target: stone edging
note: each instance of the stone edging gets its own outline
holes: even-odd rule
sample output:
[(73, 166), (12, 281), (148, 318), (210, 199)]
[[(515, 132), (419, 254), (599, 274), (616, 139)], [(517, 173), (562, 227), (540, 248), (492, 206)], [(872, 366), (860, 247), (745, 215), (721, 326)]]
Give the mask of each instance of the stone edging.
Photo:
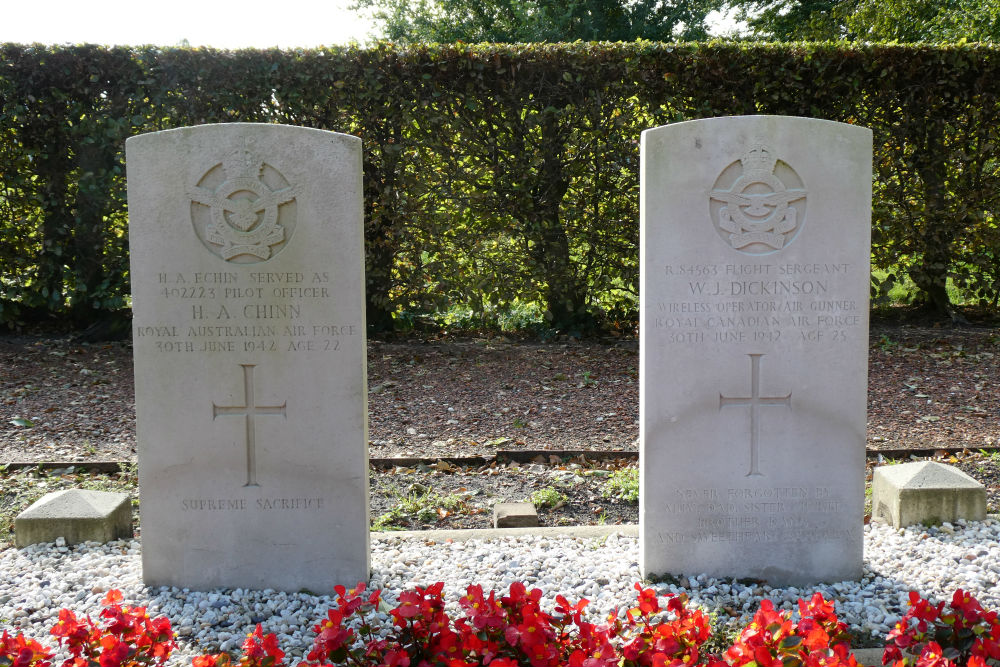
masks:
[[(457, 465), (476, 466), (481, 467), (494, 462), (500, 463), (507, 462), (529, 463), (538, 457), (556, 457), (569, 460), (583, 456), (593, 461), (620, 460), (638, 460), (638, 451), (574, 450), (498, 450), (495, 456), (448, 456), (424, 458), (420, 457), (369, 458), (369, 464), (375, 468), (412, 467), (422, 464), (429, 465), (442, 461)], [(30, 468), (39, 468), (45, 470), (55, 470), (71, 468), (93, 472), (115, 473), (120, 471), (123, 462), (113, 461), (41, 461), (37, 462), (16, 462), (0, 463), (0, 469), (15, 470)], [(880, 457), (902, 459), (913, 456), (922, 457), (956, 454), (967, 451), (1000, 452), (1000, 446), (987, 447), (943, 447), (931, 449), (904, 448), (892, 449), (866, 449), (866, 457), (870, 459)]]

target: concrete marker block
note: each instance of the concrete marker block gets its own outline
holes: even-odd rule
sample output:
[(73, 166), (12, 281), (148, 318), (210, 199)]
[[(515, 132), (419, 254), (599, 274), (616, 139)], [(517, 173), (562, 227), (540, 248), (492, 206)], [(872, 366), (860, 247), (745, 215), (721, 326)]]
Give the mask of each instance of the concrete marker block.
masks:
[(896, 528), (919, 524), (928, 526), (961, 519), (978, 521), (986, 518), (986, 488), (970, 476), (953, 466), (931, 461), (920, 461), (874, 468), (872, 484), (872, 518), (884, 520)]
[(20, 548), (37, 543), (53, 542), (63, 536), (67, 545), (91, 541), (103, 543), (133, 536), (131, 502), (127, 494), (78, 489), (69, 489), (48, 493), (15, 518), (15, 545)]
[(494, 528), (503, 528), (534, 527), (539, 526), (538, 516), (535, 508), (533, 504), (529, 502), (515, 502), (513, 503), (498, 503), (494, 505)]

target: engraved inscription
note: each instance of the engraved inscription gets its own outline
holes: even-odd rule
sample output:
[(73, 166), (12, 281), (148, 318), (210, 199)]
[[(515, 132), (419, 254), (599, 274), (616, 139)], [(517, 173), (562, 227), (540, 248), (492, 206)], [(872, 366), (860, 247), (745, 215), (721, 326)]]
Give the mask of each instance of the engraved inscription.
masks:
[(711, 217), (717, 231), (732, 248), (748, 254), (758, 255), (777, 251), (788, 245), (798, 233), (804, 221), (807, 193), (800, 178), (790, 166), (778, 160), (772, 149), (761, 142), (750, 147), (738, 161), (731, 164), (719, 175), (709, 196)]
[(134, 338), (164, 354), (247, 352), (251, 353), (270, 352), (317, 354), (338, 352), (343, 346), (343, 338), (359, 336), (363, 332), (359, 325), (316, 320), (315, 311), (336, 298), (337, 290), (329, 272), (281, 272), (277, 271), (203, 272), (164, 271), (157, 274), (157, 295), (167, 309), (168, 304), (185, 304), (180, 310), (187, 324), (152, 323), (134, 328)]
[(218, 406), (213, 401), (213, 422), (217, 416), (243, 416), (245, 420), (245, 434), (247, 481), (244, 486), (258, 486), (256, 479), (256, 432), (255, 419), (257, 415), (280, 415), (286, 418), (286, 401), (279, 406), (264, 406), (256, 405), (254, 391), (254, 364), (241, 364), (244, 378), (244, 406)]
[(756, 542), (778, 544), (808, 541), (824, 541), (856, 537), (856, 530), (837, 530), (829, 522), (849, 509), (836, 488), (821, 486), (760, 487), (686, 488), (673, 489), (672, 497), (661, 506), (664, 513), (676, 515), (687, 515), (686, 529), (664, 533), (662, 539), (667, 542), (682, 543), (717, 542)]
[(761, 476), (758, 465), (759, 431), (759, 409), (763, 406), (782, 406), (791, 407), (790, 398), (792, 392), (782, 397), (768, 397), (760, 396), (759, 384), (760, 370), (760, 358), (765, 355), (759, 354), (749, 354), (751, 361), (751, 395), (747, 397), (725, 397), (720, 392), (719, 402), (720, 410), (727, 406), (750, 406), (750, 469), (746, 476)]
[(856, 339), (866, 322), (859, 301), (835, 297), (842, 293), (845, 281), (853, 278), (861, 267), (848, 263), (780, 263), (749, 260), (745, 263), (723, 264), (666, 264), (662, 274), (671, 286), (671, 300), (652, 303), (645, 313), (655, 329), (665, 329), (663, 342), (670, 344), (767, 344), (791, 342), (828, 346)]
[(325, 503), (325, 497), (296, 497), (294, 498), (257, 498), (252, 504), (245, 498), (186, 498), (181, 501), (181, 511), (245, 511), (252, 508), (259, 510), (323, 510)]
[(222, 162), (205, 173), (196, 186), (189, 189), (188, 195), (192, 201), (191, 212), (192, 222), (199, 238), (206, 247), (224, 260), (234, 263), (250, 263), (268, 260), (283, 248), (290, 238), (295, 226), (295, 207), (296, 187), (289, 184), (277, 169), (267, 164), (249, 149), (248, 142), (244, 140), (243, 145), (225, 157)]
[(821, 542), (837, 544), (858, 539), (858, 529), (835, 529), (828, 526), (821, 526), (808, 524), (801, 527), (778, 530), (770, 529), (761, 530), (714, 532), (709, 533), (701, 532), (690, 533), (680, 532), (668, 532), (660, 533), (656, 536), (661, 542), (672, 544), (691, 544), (711, 542), (766, 543), (776, 544), (799, 543), (814, 543)]

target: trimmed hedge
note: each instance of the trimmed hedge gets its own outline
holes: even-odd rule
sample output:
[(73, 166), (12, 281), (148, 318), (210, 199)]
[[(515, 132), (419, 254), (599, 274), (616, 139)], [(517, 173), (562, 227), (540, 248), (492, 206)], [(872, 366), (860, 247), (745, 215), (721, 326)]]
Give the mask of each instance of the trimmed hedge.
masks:
[(950, 311), (944, 284), (949, 277), (985, 304), (996, 306), (1000, 295), (1000, 235), (994, 213), (999, 195), (1000, 50), (979, 46), (852, 46), (840, 44), (633, 44), (437, 45), (280, 51), (0, 45), (0, 322), (15, 323), (36, 316), (70, 317), (81, 326), (125, 305), (128, 291), (123, 140), (134, 134), (194, 124), (239, 121), (288, 123), (357, 134), (364, 142), (368, 322), (376, 329), (391, 329), (411, 318), (464, 309), (474, 321), (489, 323), (514, 308), (537, 307), (560, 329), (583, 332), (603, 323), (629, 327), (638, 317), (638, 137), (643, 128), (709, 116), (761, 113), (810, 116), (870, 126), (876, 137), (872, 256), (876, 267), (893, 271), (876, 295), (908, 275), (939, 310)]

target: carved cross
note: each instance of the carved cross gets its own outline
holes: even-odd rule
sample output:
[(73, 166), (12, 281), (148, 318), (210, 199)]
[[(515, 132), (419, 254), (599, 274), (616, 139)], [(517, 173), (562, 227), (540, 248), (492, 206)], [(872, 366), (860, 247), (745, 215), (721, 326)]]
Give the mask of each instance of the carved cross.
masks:
[(286, 417), (286, 402), (278, 406), (264, 406), (256, 405), (254, 391), (254, 382), (253, 377), (255, 365), (251, 364), (240, 364), (243, 370), (245, 402), (243, 406), (218, 406), (213, 401), (213, 422), (217, 416), (244, 416), (245, 422), (247, 482), (244, 486), (258, 486), (256, 479), (256, 450), (255, 417), (259, 415), (279, 415)]
[(771, 397), (761, 397), (759, 389), (759, 379), (760, 359), (764, 354), (749, 354), (751, 361), (751, 395), (747, 397), (725, 397), (720, 392), (720, 410), (726, 406), (750, 406), (750, 424), (751, 428), (750, 447), (750, 470), (746, 476), (761, 476), (758, 465), (759, 427), (759, 409), (763, 406), (782, 406), (791, 407), (790, 400), (791, 392), (785, 396)]

